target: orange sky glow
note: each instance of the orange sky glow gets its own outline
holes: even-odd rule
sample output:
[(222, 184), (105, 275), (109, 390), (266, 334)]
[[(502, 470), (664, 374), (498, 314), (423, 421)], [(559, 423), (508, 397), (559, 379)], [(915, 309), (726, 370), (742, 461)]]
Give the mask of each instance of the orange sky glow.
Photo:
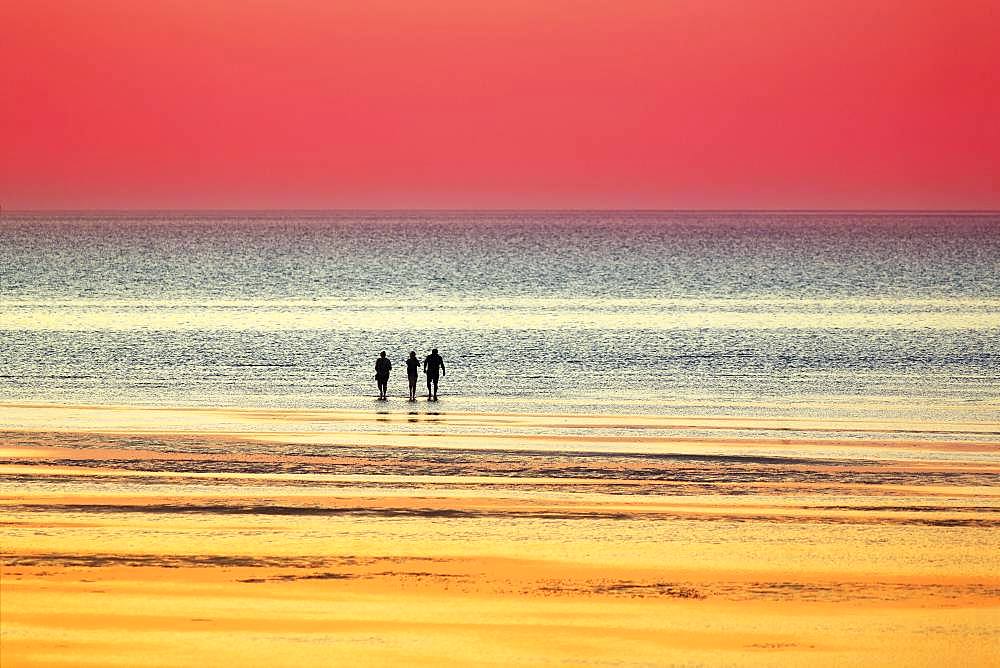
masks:
[(348, 3), (331, 0), (13, 0), (0, 4), (0, 205), (6, 208), (583, 208), (1000, 209), (1000, 6), (990, 0), (861, 0), (844, 2), (712, 0), (503, 0), (368, 0)]

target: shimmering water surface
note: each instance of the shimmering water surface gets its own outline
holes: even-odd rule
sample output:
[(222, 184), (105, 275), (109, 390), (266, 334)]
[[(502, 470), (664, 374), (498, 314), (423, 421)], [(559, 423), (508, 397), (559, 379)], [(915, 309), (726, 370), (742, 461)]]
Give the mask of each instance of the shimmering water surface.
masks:
[(372, 362), (385, 348), (396, 365), (388, 409), (405, 409), (403, 359), (411, 348), (422, 357), (433, 347), (441, 348), (449, 371), (442, 384), (441, 409), (578, 413), (712, 414), (926, 418), (956, 422), (994, 419), (1000, 394), (1000, 220), (996, 215), (862, 214), (494, 213), (355, 213), (5, 215), (0, 230), (0, 400), (145, 405), (283, 406), (357, 409), (373, 406)]

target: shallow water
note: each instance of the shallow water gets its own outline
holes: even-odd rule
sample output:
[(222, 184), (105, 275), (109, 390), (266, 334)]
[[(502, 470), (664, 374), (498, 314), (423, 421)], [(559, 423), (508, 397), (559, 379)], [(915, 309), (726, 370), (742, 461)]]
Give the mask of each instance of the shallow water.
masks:
[(404, 410), (405, 379), (398, 370), (407, 351), (440, 347), (449, 367), (441, 387), (445, 410), (708, 415), (712, 414), (927, 418), (943, 421), (991, 420), (1000, 408), (1000, 217), (994, 215), (856, 214), (474, 213), (356, 213), (81, 215), (6, 215), (0, 226), (0, 400), (116, 404), (372, 408), (371, 366), (383, 347), (398, 366), (390, 384), (392, 411)]

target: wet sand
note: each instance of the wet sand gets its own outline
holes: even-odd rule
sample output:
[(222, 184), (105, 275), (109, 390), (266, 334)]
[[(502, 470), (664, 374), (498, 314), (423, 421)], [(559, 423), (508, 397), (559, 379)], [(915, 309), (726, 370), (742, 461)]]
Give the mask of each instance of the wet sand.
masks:
[(567, 665), (600, 666), (699, 665), (997, 665), (1000, 655), (1000, 425), (720, 418), (459, 414), (421, 403), (371, 411), (90, 408), (11, 404), (0, 407), (0, 502), (2, 506), (2, 666), (117, 665)]

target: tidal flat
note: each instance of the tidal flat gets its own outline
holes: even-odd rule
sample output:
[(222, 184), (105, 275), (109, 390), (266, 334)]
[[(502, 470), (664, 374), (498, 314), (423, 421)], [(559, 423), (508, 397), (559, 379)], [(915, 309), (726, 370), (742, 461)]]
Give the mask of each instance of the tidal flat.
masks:
[(670, 665), (995, 665), (1000, 653), (1000, 425), (717, 418), (450, 412), (444, 407), (396, 402), (401, 406), (377, 411), (134, 408), (7, 404), (0, 442), (0, 501), (2, 505), (2, 637), (4, 666), (119, 665), (566, 665), (631, 666)]

